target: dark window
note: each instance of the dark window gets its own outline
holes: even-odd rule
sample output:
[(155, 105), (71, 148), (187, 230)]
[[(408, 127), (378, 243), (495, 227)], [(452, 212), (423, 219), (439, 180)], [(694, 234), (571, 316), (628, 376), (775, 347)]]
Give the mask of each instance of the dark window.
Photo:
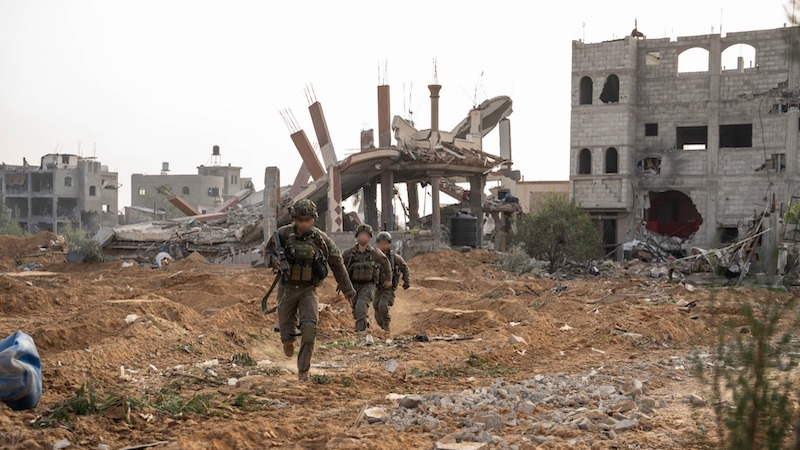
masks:
[(786, 156), (785, 152), (780, 154), (772, 154), (771, 158), (769, 161), (772, 171), (779, 173), (783, 173), (785, 171), (786, 163)]
[(605, 173), (609, 174), (613, 174), (618, 173), (618, 151), (613, 147), (607, 149), (605, 155)]
[(600, 100), (604, 103), (619, 103), (619, 96), (620, 82), (618, 76), (613, 74), (608, 76), (600, 96)]
[(72, 185), (72, 177), (67, 176), (64, 180), (64, 186), (67, 187), (71, 187)]
[(591, 78), (586, 76), (580, 79), (580, 83), (579, 104), (584, 105), (588, 105), (592, 104), (593, 90), (593, 82)]
[(69, 162), (69, 156), (67, 155), (62, 155), (62, 164), (68, 164)]
[(646, 123), (645, 126), (645, 136), (658, 136), (658, 123)]
[(739, 231), (737, 227), (722, 227), (718, 228), (720, 243), (725, 244), (736, 242), (738, 238)]
[(208, 196), (211, 197), (218, 197), (219, 195), (219, 188), (217, 187), (212, 187), (208, 188)]
[(676, 147), (679, 149), (694, 150), (703, 150), (707, 148), (708, 140), (708, 126), (695, 126), (693, 127), (676, 127), (676, 134), (677, 140)]
[(146, 191), (145, 187), (140, 187), (138, 191), (139, 195), (140, 196), (144, 196), (146, 195)]
[(91, 196), (95, 196), (96, 194), (96, 187), (94, 186), (90, 186), (89, 189), (89, 195)]
[(637, 167), (641, 173), (646, 174), (660, 174), (661, 157), (648, 157), (644, 159), (637, 162)]
[(743, 148), (752, 147), (752, 124), (739, 124), (737, 125), (724, 125), (720, 126), (719, 130), (720, 148)]
[(185, 195), (190, 195), (190, 188), (188, 187), (183, 187), (182, 190), (182, 194)]
[(578, 168), (578, 173), (583, 175), (587, 174), (591, 174), (592, 157), (590, 149), (585, 148), (580, 151), (579, 155)]

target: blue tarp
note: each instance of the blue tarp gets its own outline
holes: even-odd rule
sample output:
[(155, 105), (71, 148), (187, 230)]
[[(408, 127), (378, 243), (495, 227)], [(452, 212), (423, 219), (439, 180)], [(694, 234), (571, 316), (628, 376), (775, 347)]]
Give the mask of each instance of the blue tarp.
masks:
[(42, 385), (41, 364), (37, 349), (32, 338), (24, 332), (18, 331), (0, 342), (0, 400), (15, 410), (31, 409), (37, 405), (42, 395)]

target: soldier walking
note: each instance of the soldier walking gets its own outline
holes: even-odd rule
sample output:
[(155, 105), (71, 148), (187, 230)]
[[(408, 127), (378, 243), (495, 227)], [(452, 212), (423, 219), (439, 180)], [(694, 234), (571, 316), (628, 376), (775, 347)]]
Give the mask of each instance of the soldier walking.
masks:
[(391, 318), (389, 311), (395, 300), (395, 294), (401, 275), (403, 282), (402, 287), (404, 290), (410, 288), (410, 281), (408, 265), (402, 257), (394, 252), (391, 248), (392, 235), (388, 232), (382, 231), (376, 237), (377, 248), (385, 254), (389, 263), (391, 278), (391, 287), (387, 288), (379, 285), (377, 294), (373, 304), (376, 323), (388, 334), (390, 331)]
[(369, 245), (372, 235), (371, 225), (363, 224), (357, 227), (355, 236), (357, 241), (354, 246), (344, 251), (342, 255), (348, 273), (353, 286), (357, 293), (352, 301), (353, 314), (356, 332), (364, 331), (369, 326), (368, 317), (369, 305), (374, 301), (377, 285), (386, 288), (391, 287), (391, 271), (388, 260), (384, 253)]
[[(339, 251), (334, 242), (325, 233), (313, 225), (318, 216), (316, 206), (311, 200), (300, 200), (290, 207), (290, 214), (294, 223), (278, 228), (278, 233), (288, 265), (287, 273), (282, 273), (278, 288), (278, 321), (284, 352), (287, 357), (293, 357), (296, 337), (301, 336), (298, 358), (298, 378), (302, 381), (307, 380), (315, 343), (318, 318), (318, 300), (316, 289), (327, 275), (327, 268), (330, 267), (341, 291), (352, 301), (356, 294), (351, 283)], [(273, 236), (265, 247), (265, 255), (271, 255), (270, 265), (276, 272), (280, 271), (281, 263)], [(298, 334), (298, 318), (300, 331)]]

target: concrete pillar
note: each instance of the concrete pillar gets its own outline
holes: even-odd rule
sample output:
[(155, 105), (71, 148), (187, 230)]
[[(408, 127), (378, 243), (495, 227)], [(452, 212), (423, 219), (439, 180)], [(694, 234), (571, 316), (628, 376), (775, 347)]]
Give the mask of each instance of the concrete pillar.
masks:
[(416, 182), (408, 182), (406, 184), (408, 203), (409, 222), (407, 225), (408, 228), (418, 228), (420, 223), (419, 210), (419, 203), (418, 186)]
[(469, 204), (471, 212), (477, 219), (477, 228), (476, 245), (479, 249), (482, 245), (483, 229), (483, 195), (485, 184), (485, 177), (481, 174), (474, 175), (469, 178), (470, 184)]
[[(792, 109), (786, 115), (786, 147), (784, 151), (786, 155), (785, 165), (786, 163), (785, 173), (790, 176), (797, 175), (800, 170), (798, 168), (798, 152), (797, 148), (798, 144), (798, 124), (800, 120), (800, 111)], [(790, 200), (787, 196), (787, 201)]]
[[(512, 160), (511, 140), (510, 125), (510, 121), (507, 117), (499, 122), (500, 156), (502, 158), (505, 160)], [(510, 164), (506, 165), (503, 165), (503, 168), (510, 168)]]
[(28, 224), (27, 228), (29, 233), (33, 233), (34, 223), (32, 219), (33, 218), (32, 199), (32, 172), (27, 172), (27, 193), (28, 215)]
[(321, 104), (317, 101), (309, 106), (309, 111), (311, 116), (312, 122), (323, 159), (324, 167), (329, 167), (332, 165), (337, 163), (337, 158), (331, 141), (329, 132)]
[(265, 170), (265, 176), (264, 180), (265, 186), (263, 193), (263, 233), (265, 242), (267, 242), (277, 228), (278, 208), (280, 204), (280, 170), (276, 167), (267, 167)]
[(309, 181), (310, 175), (308, 168), (303, 163), (299, 169), (291, 188), (288, 194), (290, 198), (295, 198), (303, 188), (303, 187), (307, 185)]
[(393, 231), (394, 217), (393, 201), (394, 193), (394, 172), (386, 170), (381, 175), (381, 228), (387, 231)]
[(428, 86), (430, 92), (431, 108), (431, 132), (439, 132), (439, 94), (442, 86), (437, 84), (433, 84)]
[(719, 122), (721, 90), (721, 35), (713, 35), (710, 41), (709, 56), (709, 104), (707, 154), (706, 211), (703, 217), (703, 225), (706, 229), (705, 238), (705, 244), (711, 245), (716, 239), (716, 229), (717, 225), (716, 216), (717, 209), (719, 157), (720, 152), (719, 143)]
[(56, 234), (58, 233), (58, 220), (57, 201), (57, 197), (53, 195), (52, 202), (52, 207), (53, 229), (53, 233)]
[(328, 169), (328, 211), (326, 215), (326, 231), (331, 232), (339, 232), (343, 231), (343, 221), (342, 196), (340, 172), (339, 167), (335, 165), (331, 165)]
[(292, 140), (311, 176), (315, 181), (320, 178), (325, 174), (325, 170), (318, 159), (309, 140), (303, 130), (301, 130), (290, 135)]
[(382, 85), (377, 87), (378, 101), (378, 116), (379, 148), (391, 147), (391, 133), (390, 98), (390, 87), (387, 85)]
[(369, 183), (363, 186), (363, 199), (362, 199), (364, 206), (364, 221), (377, 230), (378, 225), (377, 200), (377, 187), (376, 180), (369, 180)]
[(374, 129), (370, 129), (366, 130), (361, 130), (361, 151), (363, 151), (375, 148), (374, 133)]
[(438, 238), (441, 234), (441, 222), (440, 199), (440, 176), (433, 176), (431, 179), (431, 189), (432, 211), (432, 220), (431, 227), (434, 237)]

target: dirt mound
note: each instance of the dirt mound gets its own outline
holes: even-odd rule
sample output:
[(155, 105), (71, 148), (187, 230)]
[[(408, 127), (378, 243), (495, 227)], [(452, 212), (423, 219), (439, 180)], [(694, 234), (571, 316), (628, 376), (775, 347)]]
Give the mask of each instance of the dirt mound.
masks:
[(458, 334), (467, 335), (478, 334), (491, 331), (503, 326), (503, 322), (497, 319), (492, 311), (486, 310), (471, 310), (447, 308), (434, 308), (429, 310), (417, 312), (412, 326), (409, 330), (414, 334), (427, 335)]
[(173, 270), (184, 270), (194, 268), (201, 268), (209, 266), (208, 260), (201, 254), (197, 252), (192, 252), (185, 258), (174, 262), (168, 265)]
[(50, 232), (41, 232), (34, 235), (21, 237), (6, 235), (0, 235), (0, 271), (10, 271), (15, 270), (17, 266), (23, 263), (25, 258), (38, 253), (40, 248), (50, 246), (52, 242), (58, 242), (58, 236)]

